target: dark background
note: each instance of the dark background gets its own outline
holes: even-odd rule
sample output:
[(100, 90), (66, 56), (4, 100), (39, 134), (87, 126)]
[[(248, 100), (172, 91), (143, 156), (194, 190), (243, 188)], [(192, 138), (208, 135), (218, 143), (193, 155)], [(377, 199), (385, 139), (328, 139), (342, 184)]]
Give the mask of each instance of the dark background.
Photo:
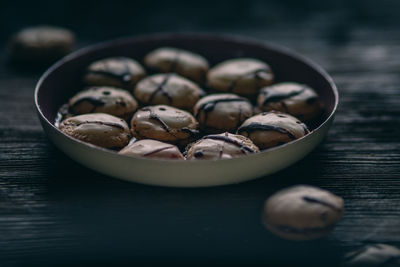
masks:
[[(238, 264), (254, 263), (293, 266), (308, 265), (329, 266), (338, 264), (343, 254), (365, 244), (380, 242), (400, 246), (400, 15), (400, 1), (395, 0), (277, 1), (74, 1), (2, 1), (0, 8), (0, 38), (2, 51), (0, 71), (0, 266), (59, 265), (90, 265), (195, 263), (202, 265), (213, 263)], [(77, 164), (53, 147), (46, 138), (36, 117), (33, 101), (33, 87), (44, 69), (36, 68), (22, 71), (6, 64), (5, 45), (10, 35), (21, 28), (37, 24), (51, 24), (68, 27), (77, 33), (78, 47), (117, 37), (163, 31), (218, 32), (249, 36), (288, 47), (322, 65), (333, 77), (339, 88), (341, 101), (335, 122), (326, 139), (315, 151), (295, 165), (274, 175), (238, 185), (198, 189), (181, 189), (153, 187), (119, 181), (91, 171)], [(346, 212), (343, 219), (329, 236), (320, 240), (308, 242), (289, 242), (273, 236), (261, 226), (260, 215), (263, 202), (270, 194), (283, 187), (298, 183), (314, 184), (332, 191), (345, 199)]]

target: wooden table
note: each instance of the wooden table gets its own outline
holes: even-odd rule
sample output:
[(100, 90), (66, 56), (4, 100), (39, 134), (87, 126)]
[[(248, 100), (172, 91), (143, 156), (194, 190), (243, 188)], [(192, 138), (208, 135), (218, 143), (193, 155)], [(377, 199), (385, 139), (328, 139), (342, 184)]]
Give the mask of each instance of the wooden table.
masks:
[[(251, 36), (288, 47), (312, 59), (324, 67), (334, 77), (340, 92), (340, 104), (334, 124), (324, 142), (308, 156), (293, 166), (274, 175), (241, 184), (211, 188), (191, 189), (163, 188), (124, 182), (96, 173), (77, 164), (56, 149), (45, 136), (36, 115), (33, 100), (33, 90), (42, 70), (22, 70), (6, 65), (4, 55), (0, 65), (0, 262), (6, 265), (74, 265), (78, 263), (100, 265), (123, 263), (235, 263), (265, 263), (324, 266), (337, 264), (343, 254), (364, 244), (380, 242), (400, 246), (400, 30), (356, 28), (345, 31), (327, 31), (314, 27), (284, 27), (236, 30), (232, 33)], [(260, 215), (264, 200), (271, 194), (282, 187), (300, 183), (313, 184), (332, 191), (345, 199), (345, 215), (331, 234), (324, 239), (308, 242), (289, 242), (273, 236), (262, 227)], [(96, 40), (81, 40), (81, 44), (92, 43)]]

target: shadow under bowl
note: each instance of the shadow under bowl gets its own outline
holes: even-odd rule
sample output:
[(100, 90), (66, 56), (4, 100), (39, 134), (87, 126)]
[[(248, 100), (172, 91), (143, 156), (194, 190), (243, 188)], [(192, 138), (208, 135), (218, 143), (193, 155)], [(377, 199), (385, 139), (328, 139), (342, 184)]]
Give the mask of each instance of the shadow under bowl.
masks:
[[(242, 182), (271, 174), (289, 166), (304, 157), (320, 143), (331, 125), (338, 103), (338, 92), (332, 79), (322, 68), (309, 60), (286, 49), (248, 38), (223, 35), (197, 34), (155, 34), (146, 36), (119, 39), (81, 49), (63, 58), (47, 70), (40, 79), (35, 90), (35, 102), (39, 118), (46, 133), (50, 139), (57, 147), (74, 160), (89, 168), (113, 177), (129, 181), (153, 185), (183, 187), (197, 187), (222, 185)], [(63, 133), (54, 125), (55, 117), (60, 106), (81, 89), (81, 79), (85, 69), (91, 62), (102, 58), (114, 56), (126, 56), (142, 61), (145, 54), (154, 49), (163, 46), (171, 46), (189, 50), (204, 55), (212, 65), (227, 59), (238, 57), (251, 57), (266, 61), (274, 71), (277, 81), (292, 81), (307, 84), (316, 90), (319, 95), (324, 107), (322, 116), (310, 126), (312, 131), (304, 137), (278, 147), (266, 150), (260, 153), (226, 160), (202, 160), (194, 161), (172, 160), (162, 160), (123, 156), (115, 152), (76, 140)]]

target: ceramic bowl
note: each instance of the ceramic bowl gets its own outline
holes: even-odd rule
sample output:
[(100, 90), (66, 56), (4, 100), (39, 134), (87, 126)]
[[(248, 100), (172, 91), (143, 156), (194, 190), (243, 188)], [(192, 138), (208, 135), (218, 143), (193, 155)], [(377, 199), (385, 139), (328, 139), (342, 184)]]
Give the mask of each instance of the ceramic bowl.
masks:
[[(47, 135), (56, 146), (71, 158), (89, 168), (110, 176), (128, 181), (161, 186), (190, 187), (215, 186), (242, 182), (257, 178), (263, 177), (288, 167), (308, 154), (320, 143), (331, 125), (338, 103), (338, 95), (336, 87), (330, 76), (320, 67), (309, 60), (286, 49), (248, 38), (220, 35), (198, 34), (156, 34), (144, 36), (120, 39), (99, 44), (84, 48), (69, 55), (57, 62), (44, 73), (37, 84), (35, 91), (35, 102), (39, 118)], [(311, 126), (312, 132), (304, 137), (281, 146), (266, 150), (258, 154), (249, 155), (227, 160), (204, 160), (194, 161), (172, 160), (160, 160), (130, 157), (119, 155), (115, 152), (97, 147), (72, 138), (64, 134), (53, 125), (58, 108), (81, 88), (82, 73), (89, 63), (102, 58), (113, 56), (127, 56), (141, 61), (146, 53), (161, 46), (170, 46), (182, 48), (202, 54), (209, 60), (212, 65), (229, 58), (240, 57), (252, 57), (266, 61), (275, 72), (277, 81), (293, 81), (307, 84), (314, 88), (319, 94), (324, 106), (324, 111), (320, 118)]]

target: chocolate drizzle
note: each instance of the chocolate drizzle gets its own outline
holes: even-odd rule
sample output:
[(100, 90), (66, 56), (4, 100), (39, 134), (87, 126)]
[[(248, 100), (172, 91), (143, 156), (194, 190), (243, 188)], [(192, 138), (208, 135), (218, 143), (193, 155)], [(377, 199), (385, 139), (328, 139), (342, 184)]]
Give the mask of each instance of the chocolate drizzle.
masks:
[(157, 121), (161, 124), (162, 128), (167, 132), (170, 132), (168, 125), (155, 113), (154, 112), (151, 108), (143, 108), (140, 110), (145, 111), (149, 111), (150, 113), (149, 118)]
[(257, 69), (255, 70), (240, 76), (234, 80), (229, 85), (226, 89), (226, 91), (231, 92), (234, 90), (238, 82), (243, 78), (249, 76), (253, 76), (257, 79), (261, 79), (261, 78), (258, 74), (262, 72), (265, 73), (269, 72), (265, 69), (261, 68), (262, 69)]
[(196, 136), (200, 133), (199, 132), (198, 130), (190, 129), (186, 127), (185, 127), (180, 130), (183, 132), (189, 133), (191, 136)]
[(167, 147), (163, 147), (149, 152), (143, 154), (142, 156), (150, 156), (150, 155), (158, 153), (165, 150), (173, 148), (173, 146), (165, 146)]
[(148, 100), (148, 103), (151, 103), (153, 100), (155, 96), (158, 92), (160, 92), (167, 98), (170, 103), (173, 101), (171, 97), (168, 93), (168, 92), (164, 90), (164, 86), (168, 83), (168, 81), (172, 75), (173, 74), (167, 74), (162, 82), (159, 84), (157, 86), (153, 92), (150, 96)]
[(100, 106), (104, 106), (105, 104), (105, 102), (101, 99), (96, 98), (89, 96), (84, 97), (80, 98), (72, 104), (70, 108), (72, 108), (72, 109), (78, 105), (84, 102), (86, 102), (90, 103), (93, 107), (90, 111), (89, 113), (92, 113), (96, 108)]
[[(208, 115), (209, 112), (213, 111), (215, 107), (218, 103), (225, 102), (248, 102), (248, 100), (244, 98), (240, 97), (236, 97), (238, 98), (233, 98), (217, 99), (206, 102), (199, 106), (195, 115), (196, 119), (199, 120), (199, 117), (202, 110), (204, 113), (204, 124), (206, 124)], [(239, 124), (240, 122), (240, 113), (239, 115)], [(240, 108), (240, 112), (241, 114), (241, 110)]]
[(303, 123), (299, 124), (301, 125), (304, 131), (304, 134), (308, 134), (310, 132), (307, 126)]
[(307, 88), (308, 87), (303, 87), (299, 90), (295, 90), (290, 92), (282, 93), (284, 92), (277, 92), (265, 90), (262, 91), (262, 93), (265, 97), (264, 102), (263, 100), (263, 105), (267, 104), (269, 102), (278, 102), (288, 98), (293, 97), (299, 95), (304, 92)]
[(217, 135), (208, 135), (203, 137), (203, 139), (205, 139), (219, 140), (232, 144), (240, 148), (245, 155), (247, 153), (245, 152), (255, 153), (256, 151), (249, 147), (238, 141), (228, 137), (229, 136)]
[(132, 76), (128, 63), (128, 59), (122, 58), (118, 58), (119, 62), (123, 63), (124, 69), (124, 71), (120, 73), (115, 72), (112, 68), (109, 68), (105, 63), (104, 65), (104, 69), (102, 70), (93, 70), (89, 69), (87, 73), (88, 74), (93, 74), (105, 76), (110, 78), (119, 80), (121, 82), (126, 85), (130, 84), (132, 80)]
[(204, 155), (204, 154), (200, 149), (198, 152), (197, 150), (194, 154), (194, 157), (197, 158), (203, 157)]
[(342, 210), (343, 209), (339, 208), (332, 204), (323, 200), (318, 199), (310, 196), (303, 196), (302, 199), (307, 202), (317, 204), (322, 205), (331, 209), (337, 212), (341, 212)]
[(108, 122), (98, 121), (83, 121), (85, 122), (80, 122), (75, 124), (75, 126), (79, 126), (85, 124), (98, 124), (107, 126), (114, 127), (124, 130), (126, 129), (121, 125), (117, 123)]
[(284, 128), (272, 125), (263, 124), (259, 123), (251, 123), (248, 125), (242, 126), (238, 129), (238, 133), (243, 132), (247, 132), (249, 133), (255, 131), (260, 131), (258, 130), (265, 131), (274, 131), (288, 135), (291, 140), (295, 140), (296, 138), (292, 133), (285, 129)]

